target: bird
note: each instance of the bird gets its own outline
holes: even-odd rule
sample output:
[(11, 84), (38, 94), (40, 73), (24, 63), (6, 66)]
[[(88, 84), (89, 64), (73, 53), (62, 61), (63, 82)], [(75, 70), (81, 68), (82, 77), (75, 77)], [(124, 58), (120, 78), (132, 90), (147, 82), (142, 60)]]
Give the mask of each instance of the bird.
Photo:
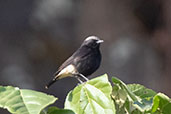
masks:
[(58, 80), (67, 77), (73, 77), (77, 79), (80, 83), (84, 83), (83, 82), (81, 79), (82, 77), (85, 81), (89, 81), (88, 80), (87, 76), (89, 76), (96, 71), (99, 67), (101, 63), (102, 56), (101, 55), (100, 48), (100, 44), (103, 42), (105, 42), (96, 36), (90, 36), (86, 38), (81, 45), (66, 61), (58, 68), (57, 72), (54, 73), (54, 78), (50, 81), (49, 82), (45, 87), (47, 89)]

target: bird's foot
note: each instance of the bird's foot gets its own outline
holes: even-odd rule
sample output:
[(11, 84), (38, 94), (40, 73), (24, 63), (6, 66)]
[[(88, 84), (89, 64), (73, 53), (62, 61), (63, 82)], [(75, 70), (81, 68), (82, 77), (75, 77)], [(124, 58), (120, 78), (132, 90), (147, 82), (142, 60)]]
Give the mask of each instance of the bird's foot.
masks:
[(89, 81), (89, 79), (82, 74), (79, 73), (78, 75), (87, 81)]

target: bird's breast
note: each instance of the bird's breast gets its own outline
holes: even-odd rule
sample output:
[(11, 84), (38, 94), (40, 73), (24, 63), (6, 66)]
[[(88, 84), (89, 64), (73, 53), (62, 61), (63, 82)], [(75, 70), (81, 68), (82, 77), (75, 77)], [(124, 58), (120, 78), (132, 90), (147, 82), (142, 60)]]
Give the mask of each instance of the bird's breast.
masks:
[(78, 72), (86, 76), (90, 75), (98, 69), (100, 65), (101, 61), (101, 54), (99, 53), (91, 53), (89, 54), (82, 59), (77, 63), (77, 66)]

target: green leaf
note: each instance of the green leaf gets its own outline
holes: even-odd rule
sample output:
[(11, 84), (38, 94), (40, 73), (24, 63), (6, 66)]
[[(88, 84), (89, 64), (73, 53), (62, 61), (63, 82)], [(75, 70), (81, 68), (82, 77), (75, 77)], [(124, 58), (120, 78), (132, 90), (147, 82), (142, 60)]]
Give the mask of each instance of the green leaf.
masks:
[(140, 112), (144, 112), (149, 111), (152, 107), (152, 102), (153, 104), (152, 99), (153, 98), (149, 99), (143, 99), (139, 102), (140, 101), (135, 101), (132, 105), (137, 108)]
[(20, 89), (16, 87), (8, 86), (0, 86), (0, 107), (8, 110), (9, 112), (17, 114), (39, 114), (41, 110), (45, 108), (47, 106), (53, 103), (58, 99), (52, 96), (48, 95), (47, 95), (43, 93), (34, 91), (32, 90)]
[(112, 77), (112, 81), (114, 84), (112, 95), (113, 101), (114, 99), (117, 114), (126, 114), (130, 113), (135, 109), (132, 105), (134, 101), (137, 101), (137, 99), (134, 93), (131, 92), (128, 88), (126, 84), (117, 78), (116, 77)]
[(136, 95), (128, 89), (127, 85), (119, 79), (115, 77), (112, 77), (112, 80), (114, 84), (120, 88), (120, 89), (125, 90), (128, 95), (129, 98), (132, 98), (129, 100), (138, 101), (139, 100), (137, 96), (136, 98)]
[(48, 110), (47, 114), (75, 114), (72, 110), (64, 109), (60, 109), (56, 107), (50, 107), (49, 109), (48, 107)]
[(154, 97), (156, 94), (157, 93), (152, 90), (147, 88), (146, 89), (143, 85), (137, 84), (128, 84), (127, 86), (129, 90), (135, 94), (137, 96), (138, 96), (143, 99), (144, 98)]
[(171, 114), (171, 99), (162, 93), (158, 93), (154, 98), (153, 101), (153, 105), (152, 110), (153, 114), (155, 112), (160, 112), (162, 114)]
[(68, 94), (65, 103), (65, 109), (69, 109), (73, 110), (76, 114), (115, 114), (115, 107), (110, 95), (111, 95), (112, 91), (112, 88), (108, 80), (107, 75), (103, 75), (103, 76), (98, 77), (87, 82), (78, 86), (72, 91)]
[(135, 101), (133, 102), (135, 103), (131, 104), (137, 108), (142, 112), (144, 112), (150, 110), (152, 107), (153, 102), (153, 98), (156, 94), (157, 93), (152, 90), (147, 88), (146, 89), (143, 85), (137, 84), (128, 84), (127, 86), (129, 90), (135, 94), (136, 96), (140, 98), (140, 99), (139, 101)]
[(113, 88), (112, 97), (114, 100), (117, 112), (120, 113), (124, 113), (122, 112), (129, 113), (144, 113), (150, 110), (151, 110), (153, 101), (153, 97), (157, 94), (153, 90), (145, 88), (145, 87), (139, 84), (129, 84), (127, 85), (123, 82), (122, 81), (115, 77), (113, 77), (112, 80), (115, 86)]
[(115, 101), (118, 105), (119, 103), (119, 108), (123, 106), (127, 99), (127, 94), (123, 89), (119, 89), (119, 87), (118, 86), (114, 86), (113, 88), (112, 97)]

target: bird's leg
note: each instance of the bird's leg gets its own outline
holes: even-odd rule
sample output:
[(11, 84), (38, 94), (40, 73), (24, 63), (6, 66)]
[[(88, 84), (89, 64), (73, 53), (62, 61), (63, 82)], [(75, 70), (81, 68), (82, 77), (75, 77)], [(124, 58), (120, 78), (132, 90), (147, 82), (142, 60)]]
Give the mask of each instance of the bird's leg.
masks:
[(84, 74), (79, 73), (78, 75), (87, 81), (90, 80), (88, 78), (83, 75)]
[(81, 85), (83, 82), (78, 75), (73, 76), (80, 82)]

